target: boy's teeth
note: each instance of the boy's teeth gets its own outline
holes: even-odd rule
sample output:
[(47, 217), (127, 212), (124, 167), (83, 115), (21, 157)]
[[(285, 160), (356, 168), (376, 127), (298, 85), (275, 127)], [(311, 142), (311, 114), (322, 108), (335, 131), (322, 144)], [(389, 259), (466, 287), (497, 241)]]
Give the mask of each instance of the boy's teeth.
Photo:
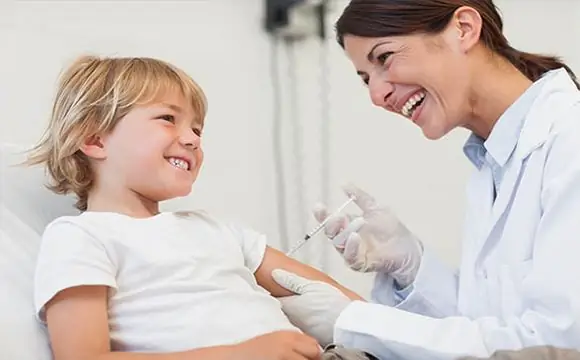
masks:
[(187, 161), (180, 159), (172, 157), (171, 157), (167, 160), (174, 166), (180, 168), (180, 169), (189, 170), (189, 165)]
[(409, 99), (404, 105), (401, 112), (405, 116), (409, 117), (411, 116), (414, 109), (414, 106), (426, 96), (425, 92), (420, 92)]

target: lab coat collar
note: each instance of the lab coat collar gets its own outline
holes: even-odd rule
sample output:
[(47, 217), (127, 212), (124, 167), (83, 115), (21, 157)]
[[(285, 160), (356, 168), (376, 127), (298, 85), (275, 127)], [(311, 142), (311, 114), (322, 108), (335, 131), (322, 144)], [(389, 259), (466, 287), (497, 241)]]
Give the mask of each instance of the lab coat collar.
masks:
[(505, 165), (515, 149), (527, 116), (531, 109), (535, 100), (547, 79), (545, 77), (535, 82), (502, 114), (494, 126), (488, 138), (483, 145), (495, 163), (501, 167)]
[(541, 146), (547, 139), (554, 122), (562, 116), (562, 112), (569, 111), (571, 97), (578, 97), (579, 91), (572, 79), (564, 68), (554, 70), (550, 71), (544, 75), (545, 80), (539, 91), (538, 95), (535, 99), (526, 118), (514, 155), (520, 160), (526, 157), (537, 148)]
[[(534, 113), (538, 105), (542, 104), (543, 100), (552, 93), (562, 91), (567, 92), (576, 90), (576, 86), (571, 79), (565, 69), (557, 69), (546, 73), (528, 89), (504, 113), (497, 121), (487, 141), (474, 134), (469, 136), (463, 148), (464, 153), (479, 171), (485, 162), (486, 152), (498, 166), (503, 167), (512, 155), (521, 140), (524, 127), (535, 127), (539, 117), (527, 116)], [(537, 131), (529, 130), (525, 134), (530, 136), (529, 140), (523, 142), (524, 148), (519, 151), (520, 156), (529, 154), (549, 132), (554, 116), (548, 116), (545, 120), (540, 116), (541, 123), (537, 123)], [(536, 121), (529, 121), (535, 117)]]

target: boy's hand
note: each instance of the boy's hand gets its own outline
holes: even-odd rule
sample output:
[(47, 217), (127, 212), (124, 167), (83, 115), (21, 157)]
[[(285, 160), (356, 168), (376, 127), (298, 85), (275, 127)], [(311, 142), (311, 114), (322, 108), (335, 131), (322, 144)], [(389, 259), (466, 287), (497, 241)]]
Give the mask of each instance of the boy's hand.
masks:
[(319, 345), (315, 339), (307, 335), (294, 331), (280, 331), (256, 337), (241, 343), (236, 346), (236, 355), (231, 359), (248, 360), (316, 360), (320, 359), (322, 351)]
[(273, 279), (281, 286), (294, 293), (294, 296), (282, 297), (278, 299), (282, 305), (282, 309), (292, 323), (308, 334), (314, 336), (323, 347), (333, 342), (334, 329), (335, 323), (342, 311), (354, 300), (363, 300), (360, 297), (350, 298), (342, 292), (331, 285), (321, 281), (313, 281), (281, 269), (275, 269), (272, 274)]

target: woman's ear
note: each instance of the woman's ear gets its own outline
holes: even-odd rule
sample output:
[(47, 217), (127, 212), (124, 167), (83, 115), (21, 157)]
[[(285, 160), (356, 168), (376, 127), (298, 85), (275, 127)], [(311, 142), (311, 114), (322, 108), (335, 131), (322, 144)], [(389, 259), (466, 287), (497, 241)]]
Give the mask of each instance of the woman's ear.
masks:
[(455, 33), (455, 40), (457, 43), (460, 50), (465, 53), (469, 52), (474, 47), (479, 43), (483, 23), (480, 13), (474, 8), (467, 6), (462, 6), (456, 10), (450, 22), (448, 30), (452, 33)]
[(80, 147), (81, 152), (91, 159), (102, 160), (106, 158), (106, 152), (104, 144), (103, 137), (99, 135), (93, 135), (93, 136), (86, 138), (83, 142)]

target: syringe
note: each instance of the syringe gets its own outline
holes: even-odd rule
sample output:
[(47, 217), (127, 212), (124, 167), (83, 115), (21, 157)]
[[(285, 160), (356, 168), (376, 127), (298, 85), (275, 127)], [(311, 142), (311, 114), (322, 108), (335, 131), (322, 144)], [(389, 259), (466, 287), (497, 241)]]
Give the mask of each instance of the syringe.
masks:
[(313, 230), (306, 234), (304, 238), (294, 245), (285, 255), (290, 256), (295, 252), (301, 248), (308, 240), (319, 232), (331, 219), (337, 215), (348, 205), (355, 200), (354, 196), (351, 197), (336, 210), (329, 216), (328, 216), (317, 226)]

